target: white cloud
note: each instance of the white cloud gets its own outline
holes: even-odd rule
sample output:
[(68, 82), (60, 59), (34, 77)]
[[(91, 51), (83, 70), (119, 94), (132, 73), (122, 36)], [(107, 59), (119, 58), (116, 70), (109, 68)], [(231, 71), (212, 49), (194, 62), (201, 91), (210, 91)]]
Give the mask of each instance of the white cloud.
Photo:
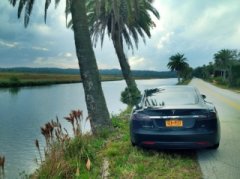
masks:
[(68, 68), (79, 68), (77, 58), (70, 53), (66, 52), (68, 53), (63, 53), (56, 56), (46, 57), (38, 57), (34, 60), (33, 65), (33, 66), (38, 67), (51, 67)]
[(45, 51), (49, 51), (49, 49), (44, 47), (40, 47), (34, 46), (31, 48), (34, 50)]
[(73, 57), (72, 53), (66, 52), (64, 55), (64, 57), (69, 58), (69, 57)]
[(158, 49), (160, 49), (164, 47), (170, 40), (171, 38), (174, 34), (174, 32), (167, 32), (165, 35), (161, 36), (157, 44), (156, 45)]
[(40, 34), (44, 36), (49, 36), (54, 33), (53, 29), (52, 31), (50, 27), (44, 24), (36, 24), (36, 23), (32, 25), (33, 26), (28, 28), (33, 28), (33, 32), (34, 30), (35, 32)]
[(110, 65), (112, 64), (103, 63), (99, 62), (98, 64), (98, 68), (101, 69), (119, 69), (119, 66), (115, 65), (117, 66)]
[(11, 48), (15, 48), (20, 44), (17, 42), (9, 42), (1, 40), (0, 41), (0, 45), (6, 47)]
[(138, 70), (155, 70), (155, 67), (152, 66), (152, 62), (151, 61), (146, 59), (143, 57), (135, 56), (131, 56), (133, 57), (129, 57), (129, 62), (131, 69)]

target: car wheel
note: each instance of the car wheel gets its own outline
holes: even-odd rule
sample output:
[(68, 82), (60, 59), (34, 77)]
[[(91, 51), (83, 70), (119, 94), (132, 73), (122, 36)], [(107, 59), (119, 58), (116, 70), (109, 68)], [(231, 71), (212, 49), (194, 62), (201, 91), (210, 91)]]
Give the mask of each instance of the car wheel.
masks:
[(132, 146), (136, 146), (136, 142), (135, 144), (131, 139), (131, 142)]
[(210, 147), (210, 149), (218, 149), (219, 147), (219, 143), (216, 144)]

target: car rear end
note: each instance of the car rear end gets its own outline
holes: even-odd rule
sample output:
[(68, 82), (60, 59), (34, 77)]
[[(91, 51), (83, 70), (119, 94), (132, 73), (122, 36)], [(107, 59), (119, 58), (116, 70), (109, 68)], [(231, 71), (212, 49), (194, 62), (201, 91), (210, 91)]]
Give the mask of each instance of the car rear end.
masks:
[(151, 147), (180, 149), (195, 148), (202, 148), (215, 146), (219, 143), (220, 137), (219, 121), (218, 119), (216, 110), (214, 108), (205, 106), (200, 104), (199, 100), (194, 104), (180, 104), (173, 106), (151, 107), (144, 108), (134, 111), (132, 115), (130, 125), (131, 133), (131, 137), (132, 143), (137, 145)]

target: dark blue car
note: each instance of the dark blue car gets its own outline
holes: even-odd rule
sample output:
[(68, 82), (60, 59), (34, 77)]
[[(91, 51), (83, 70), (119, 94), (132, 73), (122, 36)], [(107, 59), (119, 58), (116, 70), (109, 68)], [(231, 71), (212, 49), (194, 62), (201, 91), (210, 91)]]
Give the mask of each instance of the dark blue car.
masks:
[(205, 101), (206, 96), (200, 94), (198, 90), (194, 87), (188, 86), (182, 86), (165, 86), (157, 88), (145, 90), (140, 103), (132, 111), (130, 122), (130, 127), (131, 141), (133, 145), (148, 147), (174, 149), (185, 149), (208, 148), (216, 149), (219, 147), (220, 137), (220, 124), (216, 109), (212, 103)]

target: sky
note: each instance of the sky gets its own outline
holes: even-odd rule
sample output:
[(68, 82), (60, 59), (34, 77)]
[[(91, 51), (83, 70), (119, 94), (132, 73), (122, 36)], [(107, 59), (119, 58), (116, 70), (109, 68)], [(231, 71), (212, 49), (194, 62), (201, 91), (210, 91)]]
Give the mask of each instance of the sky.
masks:
[[(193, 68), (207, 64), (213, 60), (213, 54), (222, 49), (238, 49), (240, 46), (240, 0), (235, 0), (155, 0), (153, 6), (160, 12), (160, 21), (153, 17), (156, 27), (151, 30), (152, 37), (146, 40), (146, 45), (140, 40), (139, 47), (132, 52), (126, 48), (124, 49), (133, 70), (151, 70), (164, 71), (168, 70), (167, 65), (170, 56), (179, 53), (184, 54), (189, 64)], [(47, 24), (44, 23), (44, 1), (35, 1), (35, 3), (28, 28), (24, 28), (23, 19), (17, 19), (17, 7), (13, 8), (7, 0), (1, 0), (0, 5), (0, 68), (9, 67), (49, 67), (72, 68), (78, 68), (78, 62), (76, 57), (73, 34), (72, 30), (66, 28), (65, 13), (64, 14), (65, 1), (61, 1), (56, 10), (53, 2), (48, 11)], [(111, 40), (106, 36), (103, 47), (99, 43), (94, 49), (99, 69), (107, 69), (120, 68)]]

